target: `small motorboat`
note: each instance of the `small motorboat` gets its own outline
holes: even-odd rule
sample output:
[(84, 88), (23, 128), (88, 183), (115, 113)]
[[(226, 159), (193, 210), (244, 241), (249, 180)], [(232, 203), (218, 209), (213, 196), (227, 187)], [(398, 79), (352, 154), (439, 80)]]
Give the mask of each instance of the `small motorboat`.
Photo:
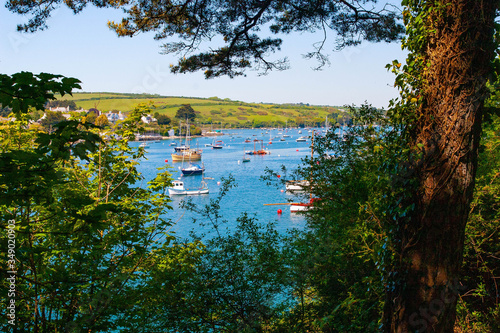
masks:
[(175, 195), (196, 195), (209, 194), (209, 190), (207, 184), (203, 181), (201, 182), (202, 186), (200, 188), (196, 189), (186, 189), (184, 186), (184, 182), (179, 180), (177, 180), (173, 182), (173, 186), (172, 188), (168, 188), (168, 193), (170, 196)]
[(182, 174), (186, 176), (193, 175), (198, 175), (203, 174), (203, 173), (205, 170), (204, 166), (201, 166), (197, 164), (190, 163), (190, 166), (186, 168), (182, 168), (181, 170)]

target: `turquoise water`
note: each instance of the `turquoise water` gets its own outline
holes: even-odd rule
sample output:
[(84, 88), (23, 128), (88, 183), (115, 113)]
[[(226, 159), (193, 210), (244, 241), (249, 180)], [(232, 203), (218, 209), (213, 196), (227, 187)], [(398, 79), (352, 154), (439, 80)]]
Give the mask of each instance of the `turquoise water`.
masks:
[[(221, 202), (221, 216), (228, 221), (227, 226), (230, 230), (236, 223), (236, 218), (245, 212), (255, 217), (262, 223), (275, 221), (277, 230), (282, 231), (292, 228), (303, 228), (305, 224), (304, 216), (294, 213), (290, 213), (289, 206), (263, 206), (272, 203), (286, 203), (289, 199), (293, 198), (291, 194), (287, 194), (284, 187), (268, 186), (260, 177), (265, 174), (266, 167), (278, 172), (284, 164), (289, 170), (294, 169), (301, 163), (301, 159), (310, 155), (310, 139), (305, 142), (295, 142), (296, 137), (311, 135), (307, 130), (303, 130), (301, 135), (296, 128), (285, 133), (291, 136), (280, 142), (283, 131), (269, 130), (267, 134), (265, 130), (256, 129), (254, 130), (223, 130), (224, 135), (217, 138), (223, 141), (223, 149), (214, 149), (204, 146), (214, 140), (209, 137), (195, 138), (190, 141), (190, 146), (203, 149), (202, 162), (205, 167), (205, 173), (203, 177), (210, 178), (205, 180), (210, 190), (210, 195), (188, 196), (197, 205), (202, 206), (208, 204), (211, 198), (215, 198), (221, 188), (220, 183), (222, 177), (228, 177), (230, 173), (235, 179), (237, 186), (231, 190)], [(202, 176), (183, 176), (179, 169), (183, 163), (171, 161), (171, 153), (175, 150), (169, 144), (174, 140), (163, 140), (159, 142), (149, 142), (146, 156), (148, 160), (142, 161), (139, 169), (148, 181), (153, 178), (158, 168), (166, 165), (171, 165), (174, 179), (183, 179), (186, 188), (196, 188), (200, 186)], [(200, 216), (179, 207), (182, 201), (186, 200), (187, 196), (173, 196), (171, 205), (174, 209), (168, 212), (167, 217), (176, 222), (172, 229), (179, 237), (186, 237), (193, 228), (198, 231), (210, 231), (210, 227), (206, 226), (204, 230), (200, 230), (199, 226), (192, 223), (192, 219), (196, 218), (203, 222)], [(263, 140), (265, 147), (272, 153), (268, 155), (245, 155), (250, 157), (251, 161), (246, 163), (241, 162), (245, 150), (254, 150), (254, 139)], [(244, 142), (247, 137), (253, 141), (249, 143)], [(260, 150), (260, 143), (256, 142), (256, 148)], [(282, 214), (277, 213), (278, 209), (282, 209)], [(272, 144), (268, 144), (273, 136)], [(138, 142), (130, 144), (138, 146)]]

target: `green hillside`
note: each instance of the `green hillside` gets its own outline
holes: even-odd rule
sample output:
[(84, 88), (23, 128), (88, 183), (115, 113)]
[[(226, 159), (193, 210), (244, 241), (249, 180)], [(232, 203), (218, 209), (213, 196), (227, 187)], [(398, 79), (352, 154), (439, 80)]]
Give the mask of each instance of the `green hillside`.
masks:
[(73, 96), (66, 95), (58, 100), (71, 100), (75, 102), (78, 108), (88, 109), (93, 108), (106, 112), (115, 110), (127, 113), (140, 103), (153, 102), (155, 106), (155, 112), (166, 115), (173, 119), (178, 109), (184, 104), (190, 104), (197, 114), (197, 122), (201, 124), (207, 124), (211, 123), (218, 124), (222, 123), (222, 127), (277, 126), (287, 124), (291, 126), (304, 125), (317, 125), (323, 123), (327, 115), (331, 124), (342, 120), (346, 115), (340, 108), (328, 106), (313, 106), (301, 104), (281, 104), (247, 103), (214, 97), (210, 98), (178, 97), (138, 94), (106, 93), (74, 93)]

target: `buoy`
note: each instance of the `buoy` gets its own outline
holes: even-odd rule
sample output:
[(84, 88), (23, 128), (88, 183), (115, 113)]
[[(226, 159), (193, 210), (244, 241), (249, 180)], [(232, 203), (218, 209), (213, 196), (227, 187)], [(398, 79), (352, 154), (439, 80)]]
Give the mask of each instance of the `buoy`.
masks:
[(277, 177), (278, 178), (282, 177), (278, 174)]
[(280, 209), (278, 209), (277, 212), (278, 214), (282, 214), (282, 210)]
[(283, 191), (285, 190), (281, 189), (281, 193), (285, 192)]
[(217, 184), (219, 187), (221, 183), (220, 182), (219, 180), (217, 183)]
[(299, 150), (300, 149), (296, 149), (297, 153)]
[(165, 159), (165, 163), (168, 163), (168, 159)]

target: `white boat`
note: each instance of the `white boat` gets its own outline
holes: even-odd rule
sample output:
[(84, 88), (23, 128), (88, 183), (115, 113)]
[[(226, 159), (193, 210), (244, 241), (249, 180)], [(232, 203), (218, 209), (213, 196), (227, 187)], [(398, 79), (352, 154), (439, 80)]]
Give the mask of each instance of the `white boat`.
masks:
[(303, 142), (307, 141), (307, 137), (302, 136), (298, 138), (297, 137), (296, 142)]
[(173, 183), (173, 187), (172, 188), (168, 188), (168, 193), (170, 196), (175, 195), (197, 195), (208, 194), (209, 190), (207, 185), (203, 180), (201, 183), (202, 185), (203, 186), (197, 189), (188, 189), (184, 187), (184, 182), (179, 180), (175, 180)]
[(291, 203), (290, 206), (290, 211), (291, 213), (296, 212), (303, 212), (307, 211), (312, 208), (315, 201), (320, 200), (317, 198), (312, 198), (306, 203)]
[(287, 181), (285, 187), (286, 185), (286, 191), (289, 192), (302, 192), (306, 190), (310, 185), (310, 182), (307, 180), (297, 180), (295, 181)]
[(294, 203), (290, 205), (290, 212), (294, 213), (295, 212), (301, 212), (309, 210), (309, 209), (311, 206), (310, 204), (306, 203)]
[(145, 142), (144, 142), (140, 144), (139, 147), (144, 148), (149, 148), (149, 145)]

